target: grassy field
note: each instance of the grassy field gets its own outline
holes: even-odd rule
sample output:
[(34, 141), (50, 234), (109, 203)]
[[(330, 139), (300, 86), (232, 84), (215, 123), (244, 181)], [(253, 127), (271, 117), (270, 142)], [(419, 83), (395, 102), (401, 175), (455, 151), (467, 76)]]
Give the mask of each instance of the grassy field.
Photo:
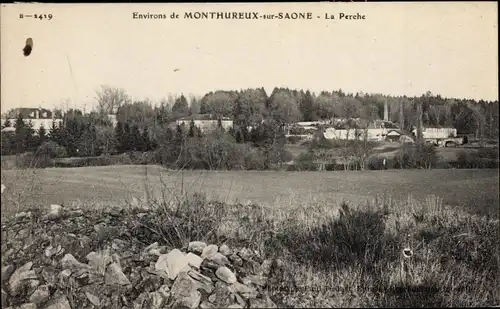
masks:
[[(191, 196), (167, 207), (152, 207), (152, 215), (147, 218), (125, 215), (123, 222), (132, 235), (145, 244), (156, 242), (179, 248), (196, 239), (217, 244), (225, 242), (231, 247), (245, 246), (258, 251), (266, 258), (279, 260), (279, 268), (270, 275), (266, 290), (280, 307), (294, 308), (329, 307), (482, 307), (500, 304), (499, 250), (498, 193), (498, 169), (428, 170), (399, 170), (352, 172), (185, 172), (181, 174), (153, 166), (146, 167), (121, 165), (101, 167), (30, 170), (2, 170), (2, 181), (7, 187), (2, 195), (2, 219), (14, 211), (51, 203), (75, 204), (81, 207), (125, 207), (132, 196), (142, 200), (146, 186), (159, 194), (161, 187), (167, 187), (169, 195), (179, 198), (179, 192), (204, 192), (209, 199), (217, 199), (222, 202), (210, 202), (202, 196)], [(252, 202), (269, 208), (228, 204), (223, 202)], [(367, 208), (365, 202), (377, 195), (386, 195)], [(474, 215), (470, 213), (496, 213), (496, 218)], [(350, 202), (348, 207), (342, 201)]]
[(70, 205), (75, 203), (86, 207), (120, 205), (134, 197), (141, 201), (145, 196), (145, 186), (149, 187), (155, 195), (160, 196), (162, 187), (168, 188), (167, 193), (177, 195), (182, 191), (190, 193), (195, 192), (205, 192), (208, 198), (234, 203), (254, 203), (269, 207), (291, 207), (318, 204), (334, 207), (345, 201), (355, 204), (364, 203), (378, 195), (385, 195), (403, 199), (411, 195), (415, 198), (423, 198), (430, 195), (440, 196), (447, 205), (464, 207), (468, 210), (480, 213), (489, 213), (498, 211), (499, 197), (499, 184), (498, 169), (437, 170), (410, 170), (314, 172), (230, 171), (226, 172), (216, 171), (210, 172), (196, 171), (174, 172), (155, 166), (148, 166), (146, 171), (144, 166), (121, 165), (117, 166), (70, 168), (49, 168), (32, 171), (26, 170), (2, 170), (2, 183), (8, 187), (2, 197), (8, 200), (2, 205), (12, 204), (8, 209), (2, 209), (2, 213), (8, 213), (12, 209), (55, 203)]

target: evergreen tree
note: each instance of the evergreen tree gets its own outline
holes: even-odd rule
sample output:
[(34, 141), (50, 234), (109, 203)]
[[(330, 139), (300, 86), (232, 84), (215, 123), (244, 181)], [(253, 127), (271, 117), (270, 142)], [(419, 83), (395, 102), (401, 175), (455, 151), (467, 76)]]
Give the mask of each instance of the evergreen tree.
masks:
[(48, 138), (47, 139), (47, 134), (46, 130), (42, 124), (39, 129), (38, 132), (38, 145), (42, 145)]
[(316, 115), (316, 110), (315, 101), (309, 90), (307, 90), (305, 94), (302, 97), (302, 99), (299, 104), (300, 111), (302, 112), (304, 121), (312, 121), (316, 120), (317, 116)]
[(131, 142), (131, 130), (130, 126), (128, 122), (127, 121), (124, 125), (123, 129), (123, 133), (122, 146), (123, 152), (127, 152), (131, 150), (132, 147)]
[(25, 143), (26, 147), (26, 150), (31, 151), (37, 150), (36, 149), (38, 145), (37, 144), (36, 132), (33, 124), (30, 120), (25, 128), (26, 132), (26, 139)]
[(142, 139), (144, 144), (144, 151), (148, 151), (152, 150), (152, 144), (151, 139), (149, 133), (149, 129), (147, 125), (145, 125), (143, 129), (142, 135)]
[(78, 122), (76, 117), (72, 116), (67, 119), (65, 123), (64, 127), (61, 133), (61, 140), (62, 144), (66, 149), (69, 157), (78, 155), (79, 150), (77, 145), (82, 133), (82, 130)]
[(169, 144), (173, 142), (174, 137), (174, 133), (172, 129), (171, 128), (167, 128), (165, 131), (164, 140), (163, 139), (163, 144)]
[(61, 144), (60, 139), (61, 138), (60, 134), (61, 128), (57, 125), (56, 124), (54, 120), (51, 127), (49, 130), (49, 134), (48, 132), (49, 138), (52, 142), (53, 141), (58, 144)]
[(122, 122), (118, 121), (115, 128), (115, 132), (116, 150), (118, 154), (122, 153), (125, 151), (123, 146), (124, 144), (124, 138), (123, 134), (124, 134)]
[(142, 136), (136, 123), (131, 126), (130, 137), (130, 150), (137, 151), (144, 151), (145, 146), (144, 143)]
[(15, 153), (24, 153), (26, 150), (27, 144), (26, 146), (27, 134), (26, 125), (23, 118), (22, 114), (19, 113), (18, 117), (16, 119), (14, 127), (15, 127)]
[(180, 97), (176, 99), (174, 104), (172, 107), (172, 112), (176, 118), (188, 115), (189, 113), (189, 108), (187, 100), (184, 96), (185, 95), (181, 95)]
[(80, 137), (77, 142), (77, 148), (79, 149), (78, 154), (80, 156), (97, 156), (100, 152), (97, 141), (97, 132), (94, 124), (89, 121), (84, 124), (84, 128), (83, 133)]
[(189, 130), (188, 135), (189, 137), (193, 137), (195, 136), (195, 132), (196, 128), (193, 118), (190, 122)]

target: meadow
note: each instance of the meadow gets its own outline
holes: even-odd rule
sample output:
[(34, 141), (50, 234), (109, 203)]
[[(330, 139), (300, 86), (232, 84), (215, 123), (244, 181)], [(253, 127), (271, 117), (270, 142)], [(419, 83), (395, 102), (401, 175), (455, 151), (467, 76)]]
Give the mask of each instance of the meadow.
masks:
[[(118, 206), (129, 210), (122, 221), (130, 225), (131, 236), (145, 244), (157, 242), (178, 249), (193, 240), (247, 247), (259, 251), (263, 257), (274, 259), (282, 271), (272, 272), (266, 290), (280, 308), (335, 307), (456, 307), (494, 306), (500, 304), (500, 270), (498, 204), (498, 169), (458, 169), (313, 172), (235, 172), (169, 171), (157, 166), (116, 166), (72, 168), (51, 168), (35, 170), (2, 170), (2, 181), (6, 186), (2, 199), (2, 219), (14, 212), (53, 203), (82, 207), (108, 208)], [(153, 213), (146, 221), (134, 215), (133, 207), (148, 206)]]
[[(117, 206), (134, 198), (140, 201), (145, 199), (145, 187), (152, 194), (157, 196), (165, 192), (171, 195), (198, 192), (206, 194), (207, 198), (231, 203), (256, 204), (264, 207), (283, 208), (320, 204), (335, 207), (344, 201), (353, 204), (363, 204), (380, 195), (391, 196), (399, 199), (411, 196), (418, 199), (431, 195), (439, 196), (446, 205), (461, 207), (469, 211), (482, 214), (498, 213), (499, 196), (498, 169), (448, 169), (414, 170), (352, 171), (318, 172), (254, 171), (170, 171), (158, 166), (115, 165), (115, 166), (68, 168), (51, 168), (32, 170), (2, 170), (2, 183), (8, 187), (4, 196), (12, 205), (6, 209), (2, 209), (2, 213), (9, 213), (10, 208), (37, 206), (36, 203), (47, 205), (53, 203), (68, 205), (78, 204), (86, 207)], [(30, 199), (25, 198), (27, 195), (20, 192), (29, 192)]]

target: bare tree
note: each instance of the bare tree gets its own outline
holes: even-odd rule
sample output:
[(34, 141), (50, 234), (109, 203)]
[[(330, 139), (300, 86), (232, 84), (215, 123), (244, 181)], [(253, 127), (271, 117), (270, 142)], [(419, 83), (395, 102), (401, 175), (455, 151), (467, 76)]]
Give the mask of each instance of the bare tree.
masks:
[(443, 106), (441, 105), (430, 105), (429, 108), (428, 112), (429, 112), (431, 119), (434, 123), (434, 124), (439, 126), (441, 124), (442, 116), (443, 116), (445, 112)]
[(130, 100), (124, 89), (118, 88), (114, 88), (106, 85), (102, 85), (100, 90), (96, 92), (98, 104), (98, 112), (102, 114), (113, 114), (117, 112), (119, 107), (126, 103), (130, 101)]
[(417, 130), (416, 139), (418, 143), (421, 143), (423, 141), (422, 126), (422, 113), (423, 115), (422, 108), (422, 103), (418, 101), (416, 103), (415, 101), (417, 111), (416, 120), (416, 126)]
[(405, 124), (404, 109), (404, 105), (402, 100), (399, 104), (399, 125), (400, 129), (404, 130), (405, 128)]
[(452, 105), (454, 104), (454, 100), (448, 101), (447, 99), (447, 102), (442, 106), (443, 112), (444, 124), (448, 126), (450, 126), (452, 122)]
[(480, 104), (476, 104), (472, 103), (473, 104), (468, 104), (468, 105), (472, 112), (475, 120), (476, 122), (476, 128), (475, 137), (476, 139), (483, 136), (484, 134), (484, 128), (486, 119), (484, 114), (479, 105)]

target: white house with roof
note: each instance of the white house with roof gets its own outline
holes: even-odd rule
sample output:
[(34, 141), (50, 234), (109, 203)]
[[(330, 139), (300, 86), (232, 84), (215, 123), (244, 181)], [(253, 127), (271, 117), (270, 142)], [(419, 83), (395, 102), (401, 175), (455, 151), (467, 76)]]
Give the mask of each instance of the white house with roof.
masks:
[(186, 128), (190, 126), (191, 121), (193, 121), (195, 126), (201, 129), (202, 132), (206, 132), (217, 128), (220, 118), (221, 125), (226, 131), (233, 127), (233, 119), (226, 117), (216, 117), (215, 115), (207, 114), (200, 114), (196, 115), (188, 116), (176, 120), (176, 124), (179, 125), (185, 124)]
[(10, 125), (3, 128), (1, 132), (11, 132), (15, 131), (16, 115), (22, 114), (23, 118), (23, 121), (27, 124), (31, 123), (36, 133), (43, 126), (47, 131), (51, 128), (53, 123), (59, 126), (62, 125), (63, 120), (59, 118), (54, 118), (52, 111), (42, 108), (17, 108), (12, 111), (8, 118), (1, 119), (2, 126), (8, 121)]

